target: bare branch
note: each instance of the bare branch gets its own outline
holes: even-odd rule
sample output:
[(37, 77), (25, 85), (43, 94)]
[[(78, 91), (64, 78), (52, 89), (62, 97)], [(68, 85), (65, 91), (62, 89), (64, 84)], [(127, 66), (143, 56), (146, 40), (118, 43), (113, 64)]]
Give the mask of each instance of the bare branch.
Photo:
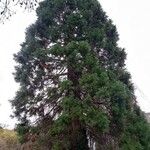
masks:
[(13, 15), (17, 12), (16, 11), (15, 8), (16, 10), (17, 6), (21, 7), (25, 10), (26, 10), (30, 11), (35, 9), (36, 8), (38, 4), (41, 0), (0, 0), (0, 22), (3, 23)]

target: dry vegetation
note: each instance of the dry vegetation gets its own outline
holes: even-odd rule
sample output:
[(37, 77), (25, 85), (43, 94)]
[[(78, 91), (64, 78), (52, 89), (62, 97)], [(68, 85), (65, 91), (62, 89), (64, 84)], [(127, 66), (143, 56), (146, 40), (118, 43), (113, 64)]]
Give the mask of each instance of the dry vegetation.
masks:
[[(34, 142), (36, 141), (31, 138), (32, 139), (30, 139), (25, 143), (21, 145), (20, 143), (19, 145), (19, 140), (16, 132), (12, 130), (4, 129), (0, 129), (0, 150), (41, 150), (41, 148), (39, 146), (37, 142)], [(34, 139), (34, 136), (33, 137)], [(43, 147), (42, 149), (43, 150)]]
[(4, 129), (0, 129), (0, 150), (17, 150), (18, 145), (19, 147), (17, 133), (12, 130)]

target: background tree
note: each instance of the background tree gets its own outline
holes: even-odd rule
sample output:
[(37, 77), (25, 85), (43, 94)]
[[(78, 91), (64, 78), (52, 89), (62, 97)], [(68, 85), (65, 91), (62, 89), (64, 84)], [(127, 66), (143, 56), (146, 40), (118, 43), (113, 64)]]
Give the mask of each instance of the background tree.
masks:
[(27, 10), (31, 10), (30, 11), (34, 9), (40, 1), (41, 0), (0, 0), (0, 22), (3, 22), (14, 14), (16, 13), (15, 7), (16, 8), (18, 6), (22, 7)]
[(134, 146), (137, 149), (149, 149), (149, 127), (146, 121), (136, 103), (133, 86), (130, 80), (130, 74), (126, 71), (125, 64), (126, 54), (124, 50), (118, 46), (117, 41), (119, 40), (116, 28), (108, 18), (97, 0), (46, 0), (40, 3), (40, 7), (36, 10), (38, 18), (35, 24), (31, 25), (26, 32), (26, 39), (22, 46), (21, 50), (14, 56), (17, 63), (15, 77), (16, 81), (20, 83), (20, 88), (15, 97), (11, 102), (15, 109), (14, 114), (20, 121), (18, 128), (19, 133), (25, 134), (32, 131), (36, 132), (39, 136), (40, 143), (44, 143), (44, 145), (51, 149), (57, 149), (84, 150), (93, 149), (94, 145), (99, 149), (133, 149)]

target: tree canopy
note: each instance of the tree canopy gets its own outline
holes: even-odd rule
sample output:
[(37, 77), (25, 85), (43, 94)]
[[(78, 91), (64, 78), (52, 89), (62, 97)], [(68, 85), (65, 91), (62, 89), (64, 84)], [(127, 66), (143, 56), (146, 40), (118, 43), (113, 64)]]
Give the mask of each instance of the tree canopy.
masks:
[(21, 49), (14, 57), (17, 63), (15, 75), (15, 80), (20, 83), (20, 88), (16, 94), (16, 96), (11, 102), (15, 110), (14, 115), (20, 122), (17, 128), (22, 138), (22, 142), (24, 142), (24, 135), (29, 132), (33, 132), (39, 135), (39, 143), (44, 145), (47, 149), (60, 150), (87, 150), (96, 148), (97, 150), (101, 149), (142, 150), (148, 150), (150, 146), (148, 142), (150, 138), (149, 125), (146, 121), (141, 110), (137, 105), (130, 74), (126, 69), (125, 64), (126, 54), (124, 49), (118, 46), (119, 37), (115, 26), (102, 9), (100, 3), (96, 0), (45, 0), (39, 4), (37, 11), (38, 20), (26, 30), (26, 38)]

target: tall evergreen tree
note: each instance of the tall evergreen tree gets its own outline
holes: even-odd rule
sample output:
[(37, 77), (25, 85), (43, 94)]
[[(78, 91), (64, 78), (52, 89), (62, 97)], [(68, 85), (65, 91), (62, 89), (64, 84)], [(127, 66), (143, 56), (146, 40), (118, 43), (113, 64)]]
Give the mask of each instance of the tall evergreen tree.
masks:
[(149, 127), (136, 103), (133, 86), (130, 80), (130, 74), (126, 71), (124, 61), (125, 63), (126, 54), (123, 49), (118, 46), (117, 41), (119, 40), (116, 28), (108, 18), (97, 0), (46, 0), (40, 3), (40, 7), (36, 10), (38, 18), (35, 24), (31, 25), (27, 30), (26, 35), (26, 39), (22, 46), (21, 50), (14, 56), (17, 63), (15, 77), (16, 81), (20, 83), (20, 88), (15, 97), (11, 102), (15, 109), (14, 114), (20, 121), (18, 129), (23, 135), (34, 127), (37, 131), (42, 140), (44, 139), (44, 145), (47, 145), (48, 149), (69, 150), (88, 150), (97, 147), (97, 149), (121, 149), (125, 150), (134, 148), (148, 150), (149, 148), (148, 140), (150, 136), (141, 132), (144, 131), (149, 132)]

